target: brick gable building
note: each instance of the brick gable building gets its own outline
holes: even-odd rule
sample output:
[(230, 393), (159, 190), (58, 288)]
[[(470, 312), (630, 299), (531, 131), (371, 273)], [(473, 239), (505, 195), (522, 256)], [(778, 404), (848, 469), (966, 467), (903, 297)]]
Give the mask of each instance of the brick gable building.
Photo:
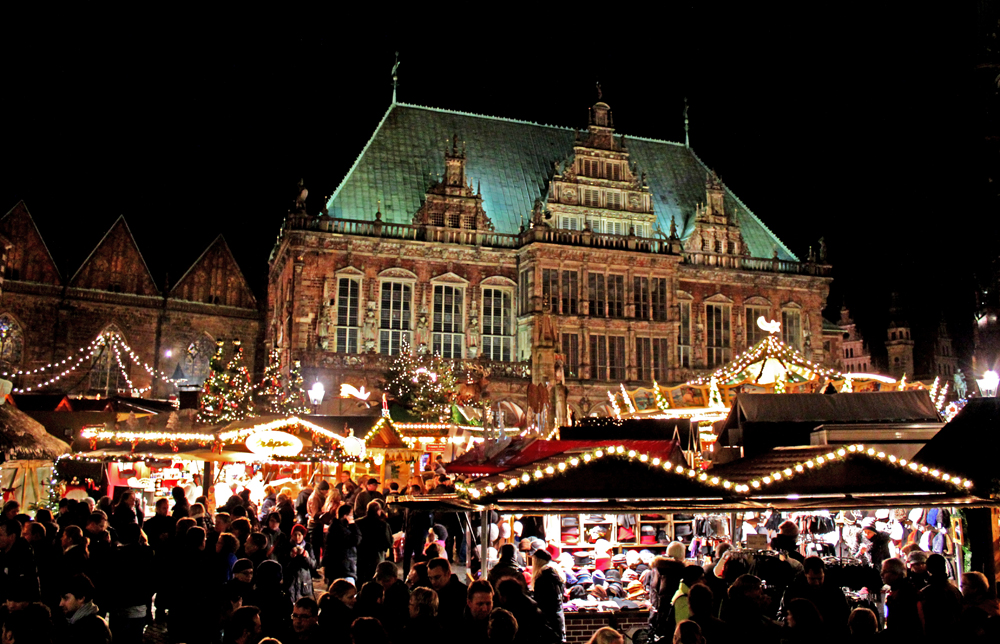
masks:
[(828, 293), (829, 267), (811, 257), (803, 263), (709, 170), (687, 145), (616, 134), (609, 105), (600, 101), (591, 108), (587, 131), (583, 131), (393, 103), (354, 165), (318, 215), (308, 214), (300, 200), (286, 219), (270, 262), (265, 342), (305, 365), (307, 385), (319, 379), (329, 392), (345, 382), (375, 390), (389, 360), (407, 344), (414, 351), (434, 351), (458, 361), (468, 380), (479, 384), (470, 397), (487, 390), (489, 403), (516, 415), (528, 410), (529, 385), (546, 386), (555, 416), (605, 413), (608, 389), (682, 380), (722, 365), (762, 336), (756, 318), (781, 319), (783, 339), (817, 362), (835, 364), (840, 352), (824, 353), (822, 310)]
[[(216, 339), (242, 338), (251, 365), (260, 339), (260, 316), (255, 299), (222, 236), (218, 237), (168, 292), (158, 288), (123, 217), (117, 220), (70, 279), (64, 280), (25, 204), (20, 202), (0, 219), (0, 234), (12, 242), (5, 264), (5, 279), (0, 300), (0, 372), (46, 370), (14, 379), (15, 387), (37, 390), (39, 385), (67, 367), (61, 361), (107, 331), (117, 331), (145, 365), (168, 376), (183, 378), (188, 386), (197, 386), (204, 380)], [(133, 364), (123, 355), (123, 371), (112, 351), (106, 350), (42, 390), (82, 394), (127, 392), (153, 387), (149, 395), (160, 398), (176, 391), (174, 386), (155, 378), (140, 364)]]

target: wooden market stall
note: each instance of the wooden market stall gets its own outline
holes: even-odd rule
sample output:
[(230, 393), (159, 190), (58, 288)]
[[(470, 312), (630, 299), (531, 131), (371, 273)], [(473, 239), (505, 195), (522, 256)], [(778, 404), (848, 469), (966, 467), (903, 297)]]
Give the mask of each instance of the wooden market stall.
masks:
[(24, 512), (33, 504), (45, 503), (48, 499), (47, 488), (54, 460), (70, 451), (70, 445), (49, 434), (42, 425), (19, 410), (7, 401), (0, 400), (0, 455), (2, 459), (2, 481), (4, 501), (17, 500)]

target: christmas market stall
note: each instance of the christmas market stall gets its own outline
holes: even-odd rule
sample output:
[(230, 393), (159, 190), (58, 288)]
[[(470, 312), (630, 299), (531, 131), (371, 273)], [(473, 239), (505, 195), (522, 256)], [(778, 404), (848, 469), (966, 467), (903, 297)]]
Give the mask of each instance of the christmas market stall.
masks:
[(46, 503), (48, 499), (48, 487), (54, 460), (70, 451), (69, 445), (48, 433), (42, 425), (15, 407), (8, 399), (0, 399), (0, 457), (2, 461), (2, 484), (4, 501), (14, 500), (19, 502), (23, 512), (31, 507)]
[(70, 458), (85, 461), (101, 460), (107, 464), (106, 483), (112, 488), (120, 486), (140, 489), (149, 500), (157, 496), (168, 496), (172, 486), (182, 486), (190, 496), (205, 493), (211, 498), (214, 484), (235, 485), (248, 488), (254, 498), (262, 496), (264, 485), (288, 483), (295, 493), (330, 467), (363, 461), (367, 456), (364, 442), (347, 431), (340, 433), (295, 416), (262, 416), (210, 427), (181, 423), (179, 414), (170, 414), (163, 425), (156, 416), (148, 420), (121, 423), (113, 427), (93, 427), (82, 430), (77, 445), (81, 449)]

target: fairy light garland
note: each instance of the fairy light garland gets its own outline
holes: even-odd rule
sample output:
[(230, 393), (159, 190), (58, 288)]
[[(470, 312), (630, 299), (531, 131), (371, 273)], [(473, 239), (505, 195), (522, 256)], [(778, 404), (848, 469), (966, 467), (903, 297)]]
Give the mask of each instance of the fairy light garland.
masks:
[(474, 485), (456, 484), (456, 490), (474, 499), (503, 492), (534, 481), (558, 475), (606, 456), (616, 456), (646, 463), (652, 468), (660, 468), (668, 472), (739, 494), (751, 494), (783, 480), (790, 479), (820, 468), (829, 463), (844, 460), (852, 456), (862, 456), (889, 463), (904, 469), (948, 483), (961, 490), (967, 490), (973, 486), (972, 481), (905, 459), (859, 444), (840, 448), (743, 483), (735, 483), (707, 472), (689, 468), (686, 464), (675, 464), (620, 446), (602, 447), (570, 457), (555, 464), (539, 465), (532, 472), (526, 471), (514, 476), (507, 476), (497, 483)]
[(118, 333), (109, 332), (101, 334), (85, 347), (78, 348), (75, 362), (72, 354), (64, 359), (32, 370), (20, 370), (1, 373), (3, 377), (28, 376), (47, 373), (71, 362), (71, 366), (42, 382), (31, 386), (17, 387), (12, 389), (12, 393), (25, 393), (39, 390), (58, 382), (81, 367), (86, 360), (96, 357), (98, 348), (110, 349), (114, 353), (117, 364), (130, 390), (142, 394), (151, 389), (152, 385), (137, 389), (128, 375), (120, 353), (124, 351), (132, 363), (142, 367), (154, 378), (158, 378), (170, 384), (180, 382), (167, 376), (164, 372), (155, 370), (146, 363), (141, 361), (137, 355)]
[(706, 472), (689, 468), (685, 463), (677, 464), (620, 445), (600, 447), (580, 454), (575, 454), (561, 461), (537, 466), (532, 472), (525, 471), (514, 476), (507, 476), (498, 482), (478, 485), (467, 485), (456, 482), (456, 490), (474, 499), (503, 492), (531, 482), (561, 475), (571, 470), (609, 456), (627, 459), (632, 462), (638, 461), (647, 465), (653, 470), (660, 470), (700, 482), (724, 490), (736, 490), (737, 484)]
[(831, 462), (842, 461), (852, 456), (864, 456), (884, 462), (949, 483), (960, 489), (967, 489), (972, 487), (973, 483), (968, 479), (944, 473), (939, 470), (880, 451), (870, 447), (866, 448), (863, 444), (853, 444), (826, 453), (788, 467), (773, 471), (769, 475), (749, 480), (749, 488), (745, 484), (736, 490), (746, 492), (751, 488), (755, 491), (785, 479), (790, 479), (821, 467)]

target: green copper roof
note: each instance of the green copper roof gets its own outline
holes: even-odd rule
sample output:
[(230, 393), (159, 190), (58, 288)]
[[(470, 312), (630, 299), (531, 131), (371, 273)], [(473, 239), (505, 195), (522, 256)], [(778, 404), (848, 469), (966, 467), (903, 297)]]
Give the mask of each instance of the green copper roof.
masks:
[[(427, 189), (444, 173), (444, 153), (455, 133), (466, 146), (466, 174), (474, 186), (481, 185), (485, 210), (498, 232), (516, 234), (523, 219), (527, 223), (536, 198), (544, 198), (555, 163), (571, 156), (576, 134), (572, 129), (396, 103), (390, 107), (373, 136), (327, 204), (330, 217), (363, 220), (373, 220), (380, 199), (385, 222), (409, 224), (422, 203)], [(705, 184), (708, 168), (689, 148), (677, 143), (626, 136), (626, 144), (654, 196), (654, 209), (664, 233), (669, 231), (671, 217), (684, 238), (693, 231), (695, 206), (706, 201)], [(770, 258), (776, 248), (780, 259), (797, 261), (797, 257), (727, 188), (726, 212), (737, 211), (744, 238), (753, 257)]]

